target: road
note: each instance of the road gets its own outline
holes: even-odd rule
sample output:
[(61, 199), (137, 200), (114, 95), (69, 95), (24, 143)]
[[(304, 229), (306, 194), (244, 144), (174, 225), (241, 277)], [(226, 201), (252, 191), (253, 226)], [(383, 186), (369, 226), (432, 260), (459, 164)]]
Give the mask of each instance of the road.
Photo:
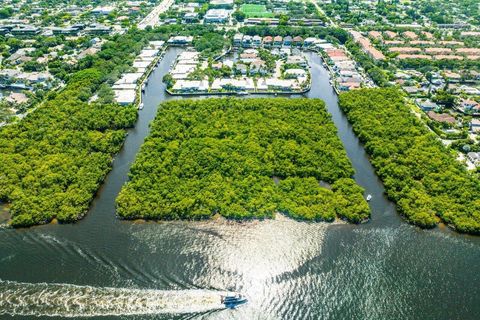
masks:
[(174, 0), (163, 0), (160, 4), (153, 9), (138, 25), (138, 28), (142, 30), (149, 26), (153, 27), (159, 24), (159, 15), (164, 12), (167, 11), (174, 2)]

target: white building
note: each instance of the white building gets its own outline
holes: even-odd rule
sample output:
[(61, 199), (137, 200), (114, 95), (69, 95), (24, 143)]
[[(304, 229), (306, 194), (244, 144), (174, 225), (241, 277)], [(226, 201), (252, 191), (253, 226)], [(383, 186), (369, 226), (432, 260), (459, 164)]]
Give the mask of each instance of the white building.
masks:
[(135, 100), (136, 92), (135, 90), (114, 90), (115, 98), (115, 99), (120, 105), (124, 105), (133, 104)]
[(231, 11), (230, 10), (220, 9), (211, 9), (206, 12), (206, 13), (204, 17), (204, 23), (225, 23), (229, 21)]

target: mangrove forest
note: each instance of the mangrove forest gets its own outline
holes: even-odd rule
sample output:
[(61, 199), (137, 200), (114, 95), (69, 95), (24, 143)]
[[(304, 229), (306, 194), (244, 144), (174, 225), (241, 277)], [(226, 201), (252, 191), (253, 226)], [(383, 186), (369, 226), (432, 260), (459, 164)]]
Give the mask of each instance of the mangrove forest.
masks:
[(259, 99), (214, 98), (210, 99), (169, 101), (162, 104), (151, 126), (151, 132), (142, 147), (129, 173), (130, 179), (122, 189), (117, 199), (117, 214), (124, 219), (206, 219), (218, 215), (232, 219), (254, 219), (273, 218), (277, 211), (297, 219), (320, 221), (331, 221), (338, 217), (356, 223), (366, 220), (370, 214), (369, 208), (363, 196), (363, 190), (352, 178), (354, 171), (339, 138), (323, 101), (316, 99), (289, 99), (281, 98)]
[(360, 140), (365, 144), (365, 149), (371, 157), (371, 161), (379, 176), (383, 180), (388, 197), (396, 202), (398, 210), (409, 222), (425, 228), (434, 227), (441, 221), (461, 232), (476, 234), (480, 234), (480, 201), (478, 197), (480, 190), (480, 181), (472, 173), (468, 172), (464, 165), (456, 160), (456, 156), (451, 149), (447, 149), (439, 140), (411, 110), (400, 91), (393, 88), (386, 89), (366, 89), (345, 93), (340, 96), (340, 107), (346, 114)]

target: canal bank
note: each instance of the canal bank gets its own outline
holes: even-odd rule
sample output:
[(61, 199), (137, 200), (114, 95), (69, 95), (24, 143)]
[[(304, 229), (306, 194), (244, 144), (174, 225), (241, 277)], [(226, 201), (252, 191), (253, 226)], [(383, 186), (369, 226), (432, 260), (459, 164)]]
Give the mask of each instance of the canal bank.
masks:
[[(18, 319), (31, 319), (31, 315), (65, 315), (65, 309), (78, 310), (73, 316), (86, 316), (85, 309), (71, 307), (72, 303), (87, 303), (81, 297), (97, 298), (101, 305), (112, 305), (102, 319), (180, 319), (185, 317), (199, 319), (474, 319), (480, 312), (478, 296), (480, 245), (479, 238), (456, 234), (447, 229), (421, 230), (403, 222), (395, 211), (393, 204), (384, 198), (382, 185), (374, 173), (363, 148), (337, 105), (337, 98), (328, 81), (328, 72), (321, 64), (320, 58), (314, 54), (308, 56), (312, 70), (312, 90), (305, 96), (324, 99), (344, 145), (356, 171), (355, 178), (372, 196), (372, 222), (361, 225), (298, 222), (287, 219), (257, 222), (235, 223), (226, 221), (190, 222), (132, 222), (115, 219), (115, 199), (125, 181), (131, 164), (149, 130), (149, 124), (155, 116), (159, 102), (173, 98), (165, 93), (162, 78), (181, 49), (170, 48), (151, 75), (143, 97), (144, 109), (140, 111), (137, 124), (129, 133), (122, 150), (115, 158), (113, 168), (100, 189), (86, 217), (75, 225), (48, 225), (18, 230), (0, 229), (0, 314), (25, 314)], [(162, 304), (155, 305), (158, 314), (143, 306), (144, 300), (134, 298), (148, 296), (157, 297), (161, 290), (176, 291), (166, 299), (189, 298), (189, 289), (230, 290), (245, 293), (250, 303), (237, 310), (204, 311), (198, 308), (170, 310), (174, 315), (162, 314)], [(33, 298), (25, 304), (17, 304), (13, 309), (7, 297), (22, 297), (26, 295)], [(39, 297), (49, 294), (55, 305), (45, 305)], [(112, 293), (104, 287), (121, 288)], [(130, 304), (138, 308), (131, 312)]]

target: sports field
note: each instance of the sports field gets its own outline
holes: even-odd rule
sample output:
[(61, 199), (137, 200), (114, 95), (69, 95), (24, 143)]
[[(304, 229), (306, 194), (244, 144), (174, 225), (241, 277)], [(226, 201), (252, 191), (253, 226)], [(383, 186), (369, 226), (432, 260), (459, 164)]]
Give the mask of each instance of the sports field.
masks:
[(251, 4), (243, 4), (240, 9), (245, 14), (247, 18), (261, 17), (265, 17), (270, 18), (268, 17), (272, 17), (275, 15), (271, 12), (268, 12), (265, 5)]

